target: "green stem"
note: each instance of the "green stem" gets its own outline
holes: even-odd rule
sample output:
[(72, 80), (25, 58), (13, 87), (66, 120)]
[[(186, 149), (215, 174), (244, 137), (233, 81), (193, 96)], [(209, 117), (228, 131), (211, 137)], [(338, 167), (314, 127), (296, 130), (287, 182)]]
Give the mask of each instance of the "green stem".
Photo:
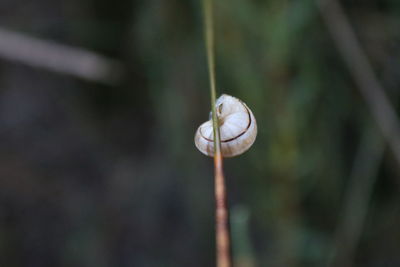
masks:
[(204, 11), (205, 38), (210, 82), (211, 104), (213, 126), (214, 146), (214, 166), (215, 188), (216, 210), (216, 249), (217, 267), (231, 267), (230, 243), (228, 221), (228, 211), (226, 199), (226, 192), (225, 179), (223, 171), (223, 159), (221, 151), (221, 147), (219, 125), (215, 104), (216, 100), (216, 90), (215, 67), (213, 19), (213, 9), (212, 0), (203, 0)]
[(214, 143), (214, 150), (215, 154), (219, 154), (221, 149), (220, 142), (220, 136), (219, 132), (218, 121), (215, 104), (216, 100), (215, 62), (215, 58), (214, 51), (215, 48), (214, 43), (213, 17), (213, 9), (212, 0), (203, 0), (204, 6), (205, 31), (205, 38), (207, 55), (210, 84), (211, 101), (212, 119), (213, 123)]

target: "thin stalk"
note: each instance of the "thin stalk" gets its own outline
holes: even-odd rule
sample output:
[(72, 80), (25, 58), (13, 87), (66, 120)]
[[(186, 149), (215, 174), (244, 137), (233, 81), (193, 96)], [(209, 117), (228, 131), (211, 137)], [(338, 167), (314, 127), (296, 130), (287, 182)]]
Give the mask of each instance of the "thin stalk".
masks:
[(205, 38), (210, 82), (211, 104), (213, 126), (214, 146), (214, 166), (215, 188), (216, 210), (216, 257), (217, 267), (231, 267), (230, 244), (228, 221), (228, 209), (227, 209), (225, 180), (223, 170), (223, 158), (221, 152), (221, 148), (219, 126), (215, 103), (216, 101), (216, 90), (214, 44), (213, 19), (213, 9), (212, 0), (203, 0), (204, 12)]

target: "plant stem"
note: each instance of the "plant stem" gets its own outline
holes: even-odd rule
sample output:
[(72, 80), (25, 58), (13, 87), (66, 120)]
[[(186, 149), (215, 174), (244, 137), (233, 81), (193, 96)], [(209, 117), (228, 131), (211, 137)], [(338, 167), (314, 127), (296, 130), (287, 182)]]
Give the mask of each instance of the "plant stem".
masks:
[(225, 180), (223, 170), (223, 158), (221, 152), (221, 148), (219, 126), (218, 118), (216, 112), (216, 108), (215, 104), (216, 100), (215, 62), (214, 49), (213, 12), (212, 0), (203, 0), (204, 10), (205, 37), (209, 74), (210, 82), (211, 102), (214, 142), (214, 164), (215, 188), (216, 210), (215, 216), (216, 228), (216, 247), (217, 267), (231, 267), (230, 244), (228, 221), (228, 209), (227, 209)]
[(223, 171), (223, 164), (222, 157), (221, 153), (214, 155), (215, 175), (215, 187), (216, 209), (216, 238), (217, 260), (217, 267), (230, 267), (231, 265), (230, 246), (230, 242), (228, 224), (228, 211), (226, 201), (226, 190)]

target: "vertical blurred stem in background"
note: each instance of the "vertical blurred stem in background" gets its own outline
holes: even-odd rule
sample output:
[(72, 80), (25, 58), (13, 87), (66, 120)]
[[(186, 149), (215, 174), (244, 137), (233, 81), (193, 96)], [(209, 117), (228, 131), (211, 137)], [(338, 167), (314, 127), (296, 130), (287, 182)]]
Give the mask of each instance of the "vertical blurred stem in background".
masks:
[[(340, 3), (335, 0), (319, 0), (318, 3), (320, 11), (333, 39), (361, 93), (386, 142), (392, 150), (396, 160), (400, 164), (400, 126), (395, 109), (387, 96), (383, 87), (378, 80), (368, 59), (362, 48)], [(377, 178), (379, 166), (383, 156), (384, 148), (383, 139), (371, 130), (367, 130), (354, 164), (348, 189), (345, 196), (345, 201), (342, 219), (339, 223), (336, 233), (333, 255), (327, 266), (353, 266), (354, 254), (360, 238), (374, 184)]]
[(366, 129), (361, 143), (357, 152), (346, 193), (345, 192), (343, 212), (336, 231), (334, 243), (333, 254), (328, 265), (330, 267), (339, 266), (344, 267), (353, 266), (353, 262), (354, 254), (359, 242), (364, 225), (373, 188), (378, 176), (379, 167), (383, 157), (385, 145), (381, 136), (377, 133), (375, 129)]
[(356, 36), (342, 7), (338, 1), (334, 0), (318, 0), (318, 5), (323, 18), (331, 34), (334, 41), (346, 64), (369, 108), (388, 145), (389, 145), (398, 163), (400, 164), (400, 124), (395, 110), (388, 98), (383, 87), (378, 80), (368, 59), (356, 37)]
[(299, 187), (297, 176), (299, 146), (297, 137), (298, 131), (295, 121), (297, 116), (290, 108), (289, 100), (291, 95), (291, 50), (294, 46), (291, 44), (290, 15), (290, 1), (285, 0), (268, 1), (269, 10), (273, 10), (272, 16), (267, 22), (270, 26), (266, 35), (268, 38), (266, 41), (270, 47), (266, 52), (269, 58), (268, 69), (269, 67), (269, 82), (272, 86), (270, 97), (275, 113), (270, 123), (273, 123), (274, 131), (271, 135), (271, 146), (270, 148), (271, 158), (278, 159), (272, 166), (271, 183), (272, 188), (271, 193), (276, 194), (276, 198), (272, 200), (277, 202), (277, 206), (270, 216), (274, 222), (273, 231), (276, 238), (275, 250), (271, 258), (270, 264), (284, 267), (288, 266), (293, 267), (299, 266), (300, 262), (299, 243), (300, 245), (300, 229), (302, 217), (302, 209), (300, 203), (301, 194)]
[(219, 127), (215, 104), (216, 100), (215, 62), (214, 49), (213, 15), (213, 5), (212, 0), (203, 0), (204, 12), (205, 38), (208, 64), (210, 82), (212, 115), (214, 142), (214, 161), (215, 169), (214, 173), (215, 177), (216, 224), (216, 247), (217, 267), (231, 267), (230, 242), (228, 224), (228, 209), (227, 209), (225, 180), (223, 170), (223, 160), (221, 150)]
[(255, 267), (255, 261), (249, 233), (249, 216), (250, 218), (249, 210), (244, 206), (236, 206), (231, 209), (231, 221), (233, 252), (234, 263), (235, 267)]

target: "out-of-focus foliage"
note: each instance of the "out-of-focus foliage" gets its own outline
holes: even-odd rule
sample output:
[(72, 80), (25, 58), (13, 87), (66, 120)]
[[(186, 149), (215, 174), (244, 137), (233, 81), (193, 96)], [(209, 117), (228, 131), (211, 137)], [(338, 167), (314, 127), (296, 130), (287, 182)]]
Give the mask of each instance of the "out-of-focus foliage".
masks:
[[(5, 0), (0, 3), (0, 25), (24, 33), (86, 48), (121, 60), (126, 68), (124, 80), (118, 86), (104, 86), (1, 60), (0, 70), (0, 266), (136, 266), (143, 267), (214, 266), (214, 213), (212, 161), (196, 151), (193, 141), (195, 130), (207, 118), (210, 108), (208, 82), (203, 39), (201, 1), (148, 0), (144, 1), (42, 0), (25, 3), (19, 0)], [(337, 50), (313, 0), (223, 0), (215, 2), (216, 47), (218, 91), (236, 96), (247, 103), (257, 118), (259, 134), (253, 148), (240, 157), (225, 160), (225, 165), (232, 219), (233, 251), (239, 267), (252, 266), (325, 266), (338, 260), (353, 260), (354, 266), (399, 266), (400, 229), (399, 165), (385, 145), (368, 108)], [(395, 0), (341, 1), (357, 35), (387, 93), (396, 106), (399, 98), (400, 77), (400, 2)], [(359, 221), (360, 238), (347, 233), (352, 226), (349, 222)], [(341, 249), (355, 240), (355, 252)]]

